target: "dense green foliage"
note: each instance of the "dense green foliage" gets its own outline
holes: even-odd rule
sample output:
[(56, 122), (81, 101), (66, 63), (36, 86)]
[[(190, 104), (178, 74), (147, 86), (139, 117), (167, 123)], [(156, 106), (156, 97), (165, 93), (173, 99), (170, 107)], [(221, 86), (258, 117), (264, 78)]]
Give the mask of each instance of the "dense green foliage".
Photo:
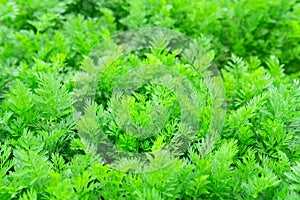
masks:
[[(0, 0), (0, 193), (0, 199), (163, 199), (300, 199), (300, 6), (299, 0), (240, 0), (88, 0), (10, 0)], [(177, 30), (194, 39), (203, 47), (203, 59), (214, 60), (221, 72), (226, 92), (227, 112), (224, 126), (215, 145), (206, 136), (211, 118), (211, 101), (209, 93), (202, 79), (206, 75), (189, 70), (191, 66), (175, 52), (159, 51), (155, 46), (141, 56), (133, 52), (110, 63), (107, 71), (96, 71), (88, 56), (94, 46), (117, 32), (149, 26), (156, 26)], [(129, 109), (131, 118), (137, 125), (146, 126), (159, 119), (160, 106), (164, 107), (166, 119), (163, 129), (153, 136), (145, 138), (134, 137), (130, 132), (124, 132), (118, 125), (117, 120), (123, 120), (122, 111), (117, 119), (113, 112), (117, 103), (111, 95), (118, 78), (140, 64), (164, 64), (188, 79), (192, 84), (201, 108), (199, 131), (185, 154), (174, 157), (160, 150), (174, 138), (179, 125), (181, 110), (175, 94), (159, 84), (149, 84), (142, 87), (129, 99), (123, 102)], [(98, 153), (96, 148), (79, 135), (83, 134), (93, 137), (101, 131), (119, 148), (129, 152), (148, 152), (150, 162), (141, 167), (134, 159), (120, 160), (112, 165), (108, 164), (105, 156)], [(88, 89), (79, 85), (89, 81), (87, 74), (94, 74), (98, 80), (95, 102), (85, 101), (85, 115), (78, 120), (74, 114), (73, 101)], [(140, 167), (152, 172), (146, 173), (130, 173)], [(106, 142), (101, 140), (100, 148), (105, 148)], [(149, 127), (149, 132), (153, 131), (153, 127)]]

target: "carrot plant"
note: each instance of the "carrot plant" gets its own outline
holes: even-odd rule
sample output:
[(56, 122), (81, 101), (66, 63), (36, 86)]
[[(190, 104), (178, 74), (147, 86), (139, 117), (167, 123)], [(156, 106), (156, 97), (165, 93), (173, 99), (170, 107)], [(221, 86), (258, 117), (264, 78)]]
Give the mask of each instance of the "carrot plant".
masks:
[[(110, 1), (98, 0), (30, 0), (0, 0), (0, 199), (183, 199), (300, 199), (300, 84), (299, 80), (300, 30), (300, 3), (296, 0), (285, 1), (281, 0), (272, 1), (192, 0), (114, 0)], [(160, 29), (170, 33), (170, 29), (189, 38), (188, 40), (179, 39), (168, 34), (158, 34)], [(128, 31), (134, 35), (116, 38), (115, 35)], [(134, 34), (139, 30), (147, 30), (143, 39)], [(146, 49), (131, 48), (137, 45), (150, 47)]]

